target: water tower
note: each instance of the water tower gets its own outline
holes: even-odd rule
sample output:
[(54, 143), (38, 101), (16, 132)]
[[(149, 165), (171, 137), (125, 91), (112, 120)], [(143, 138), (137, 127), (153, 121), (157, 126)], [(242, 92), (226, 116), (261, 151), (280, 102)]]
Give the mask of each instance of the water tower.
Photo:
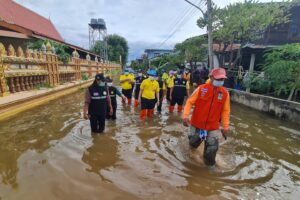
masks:
[(92, 49), (97, 41), (102, 41), (104, 45), (100, 52), (100, 55), (103, 60), (108, 60), (107, 47), (107, 31), (106, 24), (104, 20), (105, 19), (91, 19), (91, 21), (89, 24), (89, 45), (90, 49)]

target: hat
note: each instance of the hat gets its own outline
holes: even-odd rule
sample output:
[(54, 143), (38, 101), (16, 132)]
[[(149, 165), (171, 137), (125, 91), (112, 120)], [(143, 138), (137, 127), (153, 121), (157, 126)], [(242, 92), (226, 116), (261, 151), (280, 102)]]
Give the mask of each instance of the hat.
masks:
[(211, 77), (212, 75), (214, 79), (225, 79), (227, 78), (225, 69), (223, 68), (215, 68), (217, 69), (213, 69), (211, 72)]
[(97, 80), (105, 81), (105, 77), (104, 77), (103, 73), (99, 73), (101, 74), (97, 74), (95, 77), (96, 81)]
[(157, 76), (157, 74), (156, 70), (152, 69), (148, 70), (148, 75), (151, 76)]

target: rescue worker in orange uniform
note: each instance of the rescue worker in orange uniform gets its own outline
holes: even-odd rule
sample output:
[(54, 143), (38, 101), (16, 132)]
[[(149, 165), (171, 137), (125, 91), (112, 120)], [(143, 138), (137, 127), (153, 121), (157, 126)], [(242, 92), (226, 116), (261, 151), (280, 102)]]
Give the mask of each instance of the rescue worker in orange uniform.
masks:
[(134, 98), (135, 98), (134, 107), (138, 107), (139, 105), (139, 98), (140, 86), (143, 80), (145, 80), (147, 77), (143, 75), (142, 71), (140, 70), (139, 69), (137, 77), (135, 79), (135, 84), (134, 95), (135, 93)]
[(190, 82), (191, 76), (191, 74), (189, 68), (185, 68), (183, 75), (183, 79)]
[[(219, 140), (223, 133), (223, 136), (226, 140), (226, 135), (229, 131), (230, 105), (230, 97), (227, 89), (223, 87), (224, 81), (227, 78), (225, 69), (221, 68), (219, 68), (212, 70), (210, 76), (211, 82), (199, 86), (189, 98), (186, 103), (184, 110), (183, 118), (183, 122), (184, 126), (191, 125), (191, 131), (189, 135), (189, 142), (192, 147), (196, 148), (200, 145), (202, 141), (205, 141), (204, 154), (204, 160), (206, 164), (210, 166), (215, 165), (216, 161), (215, 160), (219, 145)], [(189, 118), (190, 110), (194, 105), (194, 110), (190, 121)], [(220, 120), (222, 123), (223, 129), (220, 130)]]
[(178, 107), (177, 108), (178, 112), (182, 112), (183, 108), (183, 104), (184, 102), (185, 96), (189, 96), (189, 90), (190, 88), (189, 81), (184, 80), (181, 73), (179, 72), (178, 72), (175, 79), (174, 79), (170, 85), (169, 85), (171, 89), (170, 93), (170, 97), (169, 97), (171, 101), (169, 108), (169, 112), (172, 113), (173, 113), (176, 103)]
[[(140, 116), (141, 120), (143, 120), (147, 117), (151, 118), (152, 117), (153, 117), (155, 105), (156, 103), (156, 98), (159, 99), (160, 99), (159, 90), (159, 84), (156, 80), (157, 74), (155, 70), (149, 70), (148, 72), (149, 78), (148, 78), (144, 80), (143, 81), (140, 87), (139, 100), (141, 103), (141, 109)], [(161, 101), (157, 101), (157, 106), (159, 106), (160, 102)]]

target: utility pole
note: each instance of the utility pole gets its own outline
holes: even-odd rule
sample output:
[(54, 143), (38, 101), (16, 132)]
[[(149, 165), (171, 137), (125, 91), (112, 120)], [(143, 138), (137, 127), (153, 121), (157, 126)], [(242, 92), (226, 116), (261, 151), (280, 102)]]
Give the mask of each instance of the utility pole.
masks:
[(211, 0), (207, 0), (207, 17), (208, 23), (207, 27), (208, 41), (208, 47), (209, 61), (210, 69), (213, 69), (214, 67), (213, 49), (213, 45), (212, 28), (212, 4)]
[(207, 0), (207, 13), (206, 13), (198, 6), (188, 0), (184, 0), (188, 3), (201, 11), (201, 12), (205, 19), (206, 16), (207, 18), (207, 26), (208, 44), (208, 51), (209, 61), (210, 69), (213, 69), (214, 66), (213, 61), (213, 46), (212, 29), (212, 4), (211, 0)]

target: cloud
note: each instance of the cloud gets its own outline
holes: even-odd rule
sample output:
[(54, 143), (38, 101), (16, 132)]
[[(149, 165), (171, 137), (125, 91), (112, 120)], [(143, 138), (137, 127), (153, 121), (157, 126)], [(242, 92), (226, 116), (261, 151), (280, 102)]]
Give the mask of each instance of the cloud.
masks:
[[(79, 0), (47, 0), (43, 1), (31, 0), (15, 0), (20, 4), (30, 9), (51, 20), (66, 41), (70, 43), (88, 48), (88, 24), (91, 18), (103, 18), (106, 22), (109, 34), (118, 34), (124, 37), (128, 40), (130, 51), (129, 59), (139, 56), (146, 48), (172, 48), (174, 44), (182, 41), (189, 37), (205, 33), (205, 30), (198, 29), (196, 22), (201, 14), (199, 11), (189, 5), (183, 0), (92, 0), (87, 0), (83, 1)], [(235, 0), (216, 0), (213, 2), (223, 6)], [(170, 37), (162, 46), (158, 45)], [(194, 2), (200, 2), (200, 0), (191, 0)]]

